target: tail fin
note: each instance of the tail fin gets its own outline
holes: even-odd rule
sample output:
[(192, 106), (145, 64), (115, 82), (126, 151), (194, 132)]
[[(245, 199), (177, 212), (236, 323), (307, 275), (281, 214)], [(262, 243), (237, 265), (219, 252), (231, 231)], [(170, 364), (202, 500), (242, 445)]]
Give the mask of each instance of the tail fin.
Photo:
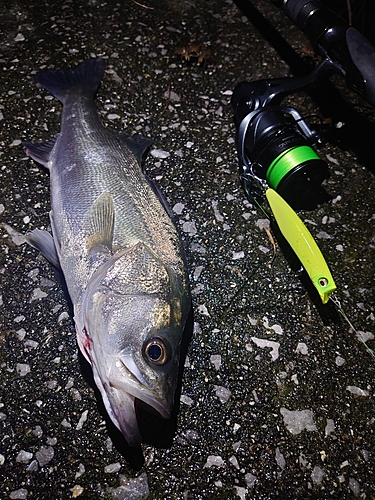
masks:
[(66, 97), (73, 89), (81, 94), (94, 96), (100, 84), (104, 74), (106, 63), (103, 59), (98, 58), (87, 60), (81, 63), (75, 68), (71, 70), (45, 70), (39, 73), (35, 77), (35, 81), (51, 93), (55, 97), (63, 103)]

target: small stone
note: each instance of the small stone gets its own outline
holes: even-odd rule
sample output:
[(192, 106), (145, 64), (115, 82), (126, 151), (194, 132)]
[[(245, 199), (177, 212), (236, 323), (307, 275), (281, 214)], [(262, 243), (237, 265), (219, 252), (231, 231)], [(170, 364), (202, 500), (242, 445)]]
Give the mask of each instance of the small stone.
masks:
[(251, 340), (259, 347), (263, 349), (263, 348), (267, 347), (271, 348), (271, 352), (270, 353), (272, 360), (272, 361), (276, 361), (277, 358), (278, 360), (279, 355), (279, 351), (280, 343), (274, 341), (252, 337), (251, 336)]
[(48, 296), (48, 294), (40, 289), (41, 288), (37, 288), (33, 290), (33, 294), (30, 300), (30, 302), (44, 298)]
[[(20, 42), (25, 40), (25, 38), (23, 34), (22, 33), (18, 33), (14, 39), (15, 42)], [(22, 497), (18, 497), (16, 498), (21, 498)], [(15, 498), (17, 497), (13, 497)], [(22, 498), (24, 498), (23, 496)]]
[(9, 497), (10, 499), (15, 500), (20, 500), (27, 499), (28, 494), (28, 490), (24, 489), (26, 488), (20, 488), (22, 489), (15, 490), (11, 492), (10, 491)]
[(325, 473), (319, 466), (315, 466), (311, 474), (311, 478), (314, 484), (319, 485), (323, 481), (325, 474)]
[(47, 464), (53, 459), (54, 455), (54, 451), (53, 447), (49, 446), (41, 446), (39, 450), (37, 451), (35, 455), (37, 460), (38, 460), (40, 466), (42, 467)]
[(335, 359), (335, 362), (337, 366), (341, 366), (345, 363), (345, 359), (338, 355)]
[(29, 364), (19, 363), (17, 364), (16, 365), (16, 369), (19, 375), (22, 377), (30, 373), (31, 369)]
[(306, 344), (301, 342), (302, 343), (298, 343), (296, 350), (296, 352), (301, 354), (304, 355), (308, 355), (308, 348)]
[(236, 492), (237, 492), (237, 496), (242, 500), (246, 500), (246, 495), (247, 491), (246, 488), (237, 486), (235, 486)]
[(83, 425), (87, 420), (88, 414), (88, 410), (85, 410), (82, 414), (78, 423), (76, 427), (76, 430), (81, 430), (83, 426)]
[(156, 158), (159, 158), (164, 159), (169, 157), (170, 155), (170, 153), (161, 149), (155, 149), (151, 151), (151, 155)]
[(107, 119), (112, 120), (120, 119), (121, 118), (118, 114), (112, 113), (114, 114), (109, 114), (107, 115)]
[(347, 385), (346, 390), (357, 396), (362, 397), (366, 397), (370, 396), (369, 391), (362, 389), (356, 386), (348, 386)]
[(254, 475), (250, 473), (246, 473), (244, 477), (248, 488), (253, 488), (256, 481), (257, 481), (257, 477)]
[(237, 459), (233, 454), (233, 456), (229, 458), (229, 462), (237, 469), (241, 468), (239, 466), (239, 464)]
[(39, 468), (37, 460), (34, 459), (26, 468), (26, 471), (29, 472), (37, 472)]
[(214, 385), (214, 390), (215, 388), (216, 395), (219, 399), (221, 403), (224, 403), (228, 401), (231, 395), (231, 391), (228, 389), (222, 386)]
[(125, 479), (121, 481), (121, 486), (117, 488), (113, 491), (113, 500), (145, 500), (149, 498), (150, 492), (149, 490), (147, 474), (144, 472), (135, 478)]
[(335, 425), (334, 420), (330, 419), (327, 419), (325, 430), (325, 435), (326, 437), (330, 435), (331, 433), (335, 431)]
[(350, 477), (348, 482), (349, 486), (350, 489), (355, 496), (358, 496), (360, 493), (360, 486), (358, 482), (355, 478), (351, 477)]
[(184, 232), (189, 234), (192, 236), (198, 233), (197, 232), (196, 226), (194, 221), (185, 221), (182, 226), (183, 233)]
[(79, 485), (75, 485), (74, 487), (69, 490), (72, 492), (72, 498), (76, 498), (78, 497), (84, 492), (84, 488), (83, 487)]
[(210, 361), (214, 366), (216, 370), (219, 370), (221, 366), (221, 355), (211, 355), (210, 357)]
[(275, 458), (276, 462), (281, 469), (283, 471), (286, 465), (286, 461), (283, 455), (280, 451), (278, 447), (276, 449)]
[(85, 473), (85, 467), (81, 462), (78, 467), (78, 471), (75, 476), (75, 479), (79, 478), (81, 476)]
[(313, 412), (310, 410), (301, 410), (291, 411), (285, 408), (281, 408), (280, 411), (283, 417), (285, 426), (287, 427), (288, 431), (295, 435), (300, 434), (303, 430), (312, 431), (317, 431), (317, 428), (313, 419)]
[(41, 438), (43, 434), (43, 430), (42, 430), (41, 426), (37, 425), (33, 430), (32, 432), (34, 436), (38, 437), (36, 438)]
[(193, 399), (186, 395), (181, 394), (180, 399), (181, 402), (189, 406), (191, 406), (193, 403), (194, 402)]
[(121, 468), (121, 464), (118, 462), (107, 465), (107, 466), (104, 467), (104, 471), (106, 474), (110, 474), (118, 472)]
[(185, 205), (181, 203), (176, 203), (173, 207), (172, 209), (175, 214), (181, 215), (184, 209)]
[(204, 468), (208, 468), (214, 466), (218, 467), (222, 467), (225, 465), (224, 461), (221, 456), (209, 455), (211, 456), (208, 456), (206, 463), (204, 466)]
[(32, 458), (33, 457), (33, 453), (28, 452), (24, 450), (22, 450), (17, 454), (16, 461), (17, 462), (24, 463), (28, 463)]

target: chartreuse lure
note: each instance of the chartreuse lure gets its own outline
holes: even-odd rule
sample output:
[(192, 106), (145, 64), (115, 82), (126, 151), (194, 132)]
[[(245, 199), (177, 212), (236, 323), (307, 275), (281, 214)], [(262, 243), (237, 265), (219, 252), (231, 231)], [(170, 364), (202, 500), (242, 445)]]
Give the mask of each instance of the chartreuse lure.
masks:
[(328, 266), (319, 248), (308, 229), (299, 217), (294, 211), (278, 193), (269, 187), (266, 191), (266, 196), (281, 232), (290, 245), (302, 264), (319, 294), (323, 304), (327, 303), (332, 292), (337, 289)]

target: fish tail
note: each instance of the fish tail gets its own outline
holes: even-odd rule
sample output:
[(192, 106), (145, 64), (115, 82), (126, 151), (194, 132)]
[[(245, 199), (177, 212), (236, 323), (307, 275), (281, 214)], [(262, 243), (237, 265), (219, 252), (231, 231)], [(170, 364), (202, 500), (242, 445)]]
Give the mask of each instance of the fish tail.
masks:
[(35, 77), (35, 81), (51, 93), (55, 97), (63, 103), (68, 96), (78, 91), (81, 95), (94, 96), (103, 78), (106, 63), (103, 59), (97, 58), (87, 60), (81, 63), (73, 69), (63, 70), (53, 70), (49, 69), (38, 73)]

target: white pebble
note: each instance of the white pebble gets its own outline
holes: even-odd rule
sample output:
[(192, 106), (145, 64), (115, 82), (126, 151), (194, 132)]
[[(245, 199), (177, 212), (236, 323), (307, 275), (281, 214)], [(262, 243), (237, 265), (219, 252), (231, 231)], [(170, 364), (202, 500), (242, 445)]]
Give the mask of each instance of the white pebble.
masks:
[(335, 362), (337, 366), (341, 366), (345, 363), (345, 359), (338, 355), (335, 360)]
[(121, 468), (121, 464), (118, 462), (107, 465), (107, 466), (104, 467), (104, 472), (108, 474), (110, 474), (118, 472)]
[(255, 224), (259, 229), (270, 228), (270, 221), (267, 219), (258, 219), (255, 223)]
[(347, 385), (346, 390), (355, 395), (363, 397), (367, 397), (370, 395), (369, 392), (369, 391), (362, 389), (356, 386), (348, 386)]
[(291, 411), (285, 408), (281, 408), (280, 412), (282, 415), (284, 420), (284, 424), (290, 432), (294, 435), (300, 434), (303, 430), (312, 431), (317, 431), (316, 425), (313, 419), (313, 412), (310, 410), (301, 410)]
[(254, 475), (250, 473), (246, 473), (248, 474), (245, 474), (245, 479), (246, 483), (249, 488), (253, 488), (256, 481), (257, 481), (257, 477)]
[(216, 370), (218, 370), (220, 369), (222, 360), (221, 359), (221, 355), (211, 355), (210, 358), (210, 362), (214, 365)]
[(335, 431), (335, 425), (334, 420), (330, 419), (327, 419), (325, 430), (325, 434), (326, 438), (328, 436)]
[(32, 301), (44, 298), (48, 296), (48, 294), (43, 291), (38, 287), (39, 288), (37, 288), (33, 290), (33, 294), (30, 300), (31, 303)]
[(237, 458), (233, 455), (233, 456), (229, 458), (229, 462), (233, 465), (234, 465), (235, 468), (238, 469), (240, 468), (239, 465)]
[(76, 427), (76, 430), (81, 430), (83, 426), (83, 425), (87, 420), (88, 414), (88, 410), (85, 410), (82, 414), (78, 423)]
[(42, 467), (48, 463), (53, 459), (54, 455), (54, 451), (53, 447), (49, 446), (41, 446), (39, 450), (37, 451), (35, 455), (37, 460), (38, 460), (40, 466)]
[(325, 474), (325, 473), (319, 466), (315, 466), (311, 474), (311, 478), (314, 484), (319, 485), (323, 481)]
[(299, 342), (295, 351), (303, 355), (308, 355), (308, 348), (306, 344), (306, 343), (301, 342), (300, 344)]
[(211, 456), (208, 456), (206, 463), (204, 466), (204, 468), (208, 468), (214, 466), (218, 467), (222, 467), (225, 465), (224, 461), (221, 456), (209, 455)]
[(162, 158), (160, 159), (168, 158), (170, 155), (170, 153), (161, 149), (155, 149), (151, 151), (151, 155), (156, 158)]
[(20, 500), (27, 499), (28, 494), (28, 490), (24, 489), (26, 488), (21, 488), (21, 489), (10, 492), (9, 497), (10, 499), (15, 500)]
[[(18, 33), (16, 37), (14, 39), (15, 43), (16, 42), (24, 41), (25, 39), (24, 35), (22, 33)], [(20, 498), (22, 497), (18, 497), (16, 498)], [(25, 498), (27, 497), (23, 497), (21, 498)], [(12, 497), (15, 498), (17, 497)]]
[(242, 500), (246, 500), (246, 495), (247, 491), (246, 488), (238, 486), (235, 486), (236, 492), (237, 492), (237, 496)]
[(17, 462), (24, 463), (28, 463), (32, 458), (33, 457), (33, 453), (28, 452), (24, 450), (22, 450), (17, 454), (16, 461)]
[(198, 233), (194, 221), (187, 221), (183, 223), (182, 228), (183, 232), (190, 234), (192, 236)]
[(16, 369), (19, 375), (23, 377), (24, 376), (28, 374), (31, 370), (30, 365), (28, 364), (27, 364), (20, 363), (16, 364)]
[(183, 393), (180, 397), (180, 401), (185, 404), (189, 406), (191, 406), (193, 403), (194, 402), (193, 399), (192, 399), (186, 395), (183, 395)]
[(75, 476), (75, 479), (77, 479), (85, 473), (85, 467), (81, 462), (78, 467), (78, 471)]
[(270, 353), (272, 361), (275, 361), (279, 356), (279, 351), (280, 343), (274, 341), (252, 337), (251, 336), (251, 340), (259, 347), (263, 349), (263, 348), (267, 347), (271, 348), (271, 352)]
[(214, 385), (214, 387), (216, 394), (216, 395), (222, 404), (228, 401), (231, 395), (231, 391), (228, 389), (222, 386)]
[(172, 209), (175, 214), (181, 215), (183, 211), (184, 207), (184, 204), (180, 203), (176, 203)]

